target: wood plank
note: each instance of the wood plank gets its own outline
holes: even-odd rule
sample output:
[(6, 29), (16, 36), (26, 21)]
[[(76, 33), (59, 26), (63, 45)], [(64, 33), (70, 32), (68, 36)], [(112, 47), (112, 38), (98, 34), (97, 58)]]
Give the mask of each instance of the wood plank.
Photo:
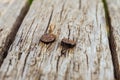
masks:
[(110, 28), (110, 35), (111, 33), (110, 37), (111, 49), (112, 51), (113, 61), (115, 69), (115, 73), (117, 80), (120, 80), (120, 0), (107, 0), (107, 2), (109, 14), (110, 20), (109, 18), (110, 22), (109, 20)]
[[(34, 0), (29, 11), (22, 24), (17, 34), (14, 42), (11, 46), (9, 50), (8, 55), (4, 61), (0, 69), (0, 76), (1, 80), (13, 80), (17, 79), (18, 80), (114, 80), (113, 66), (108, 42), (106, 26), (105, 19), (103, 4), (102, 4), (101, 0), (47, 0)], [(47, 45), (41, 42), (40, 41), (41, 36), (45, 33), (51, 33), (55, 34), (57, 39), (54, 43), (50, 44)], [(62, 46), (61, 45), (61, 41), (63, 37), (73, 40), (77, 43), (75, 47), (70, 49), (66, 49)]]
[(0, 16), (2, 16), (5, 12), (10, 4), (10, 2), (11, 4), (13, 0), (0, 0)]
[(21, 23), (23, 18), (24, 18), (26, 11), (27, 13), (28, 7), (28, 0), (23, 0), (25, 1), (19, 0), (14, 0), (14, 2), (13, 0), (11, 4), (10, 2), (9, 8), (5, 12), (0, 18), (0, 64), (2, 63), (3, 59), (7, 53), (7, 49), (8, 49), (11, 43), (14, 39), (14, 37), (16, 33), (16, 32), (18, 29)]

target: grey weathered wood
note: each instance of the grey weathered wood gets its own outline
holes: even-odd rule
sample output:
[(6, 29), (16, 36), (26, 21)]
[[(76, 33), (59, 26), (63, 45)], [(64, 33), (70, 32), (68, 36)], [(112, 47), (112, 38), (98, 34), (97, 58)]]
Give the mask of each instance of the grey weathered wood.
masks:
[(2, 16), (7, 9), (10, 4), (11, 2), (12, 4), (12, 0), (0, 0), (0, 16)]
[(111, 24), (110, 27), (111, 31), (110, 29), (111, 33), (110, 31), (111, 35), (110, 37), (112, 38), (110, 38), (111, 46), (112, 53), (114, 66), (115, 68), (115, 72), (117, 79), (118, 80), (120, 80), (120, 0), (107, 0), (108, 9), (110, 18), (111, 19), (110, 24)]
[[(0, 79), (3, 80), (114, 80), (113, 66), (108, 41), (107, 35), (105, 18), (103, 6), (101, 0), (47, 0), (34, 0), (29, 11), (22, 24), (16, 36), (15, 40), (11, 46), (8, 52), (8, 55), (4, 61), (0, 69)], [(57, 38), (55, 42), (47, 45), (39, 41), (41, 36), (45, 33), (51, 33), (55, 34)], [(65, 38), (63, 37), (71, 39), (76, 41), (77, 43), (76, 47), (72, 48), (73, 49), (64, 49), (60, 44), (62, 38)]]
[(2, 55), (6, 54), (6, 52), (9, 47), (9, 46), (13, 40), (17, 30), (18, 29), (20, 24), (22, 21), (21, 21), (25, 15), (25, 14), (28, 9), (28, 0), (23, 0), (25, 1), (21, 0), (12, 0), (12, 1), (7, 9), (4, 13), (0, 18), (0, 65), (2, 61), (4, 56)]

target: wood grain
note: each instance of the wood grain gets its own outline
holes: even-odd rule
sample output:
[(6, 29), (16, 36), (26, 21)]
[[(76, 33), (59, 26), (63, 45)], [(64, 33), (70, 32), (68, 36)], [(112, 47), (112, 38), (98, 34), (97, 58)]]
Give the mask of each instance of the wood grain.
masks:
[[(3, 80), (114, 80), (113, 66), (108, 42), (107, 33), (106, 27), (105, 14), (101, 0), (47, 0), (34, 0), (29, 11), (24, 20), (15, 38), (15, 40), (11, 46), (8, 52), (8, 55), (4, 61), (0, 69), (0, 79)], [(54, 43), (50, 44), (47, 45), (41, 42), (40, 41), (40, 37), (45, 33), (50, 33), (55, 34), (57, 39)], [(77, 42), (76, 46), (73, 48), (67, 49), (63, 46), (61, 46), (61, 40), (64, 38), (68, 38)]]
[(0, 16), (2, 16), (5, 12), (9, 6), (12, 2), (14, 0), (0, 0)]
[(13, 0), (10, 4), (6, 11), (5, 12), (0, 18), (0, 65), (2, 62), (4, 57), (6, 56), (7, 52), (8, 49), (10, 45), (14, 39), (14, 37), (21, 23), (23, 18), (24, 18), (25, 14), (28, 9), (28, 0), (23, 0), (25, 1), (19, 0)]
[(111, 33), (110, 39), (111, 49), (113, 58), (113, 62), (115, 70), (115, 75), (117, 79), (118, 80), (120, 80), (120, 0), (107, 0), (107, 4), (109, 13), (110, 20), (109, 18), (110, 22), (109, 20), (110, 28), (110, 35)]

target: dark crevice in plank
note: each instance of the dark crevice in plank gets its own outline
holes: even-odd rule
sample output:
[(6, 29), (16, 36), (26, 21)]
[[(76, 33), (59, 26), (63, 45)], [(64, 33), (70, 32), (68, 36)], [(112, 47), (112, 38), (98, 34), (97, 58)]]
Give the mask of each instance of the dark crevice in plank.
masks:
[(70, 27), (68, 23), (68, 30), (69, 34), (68, 35), (68, 39), (70, 39)]
[(45, 33), (47, 33), (49, 26), (50, 28), (50, 23), (52, 18), (53, 12), (53, 8), (52, 11), (50, 15), (49, 21), (48, 22), (47, 27), (45, 31)]
[(65, 1), (62, 6), (62, 8), (60, 12), (60, 20), (61, 22), (61, 18), (62, 18), (65, 5)]
[(108, 9), (108, 4), (107, 6), (106, 0), (101, 0), (103, 1), (105, 13), (107, 26), (108, 30), (108, 34), (109, 44), (111, 52), (112, 59), (114, 68), (114, 75), (117, 80), (120, 80), (120, 73), (119, 66), (118, 57), (116, 56), (118, 56), (116, 51), (116, 47), (115, 38), (113, 35), (113, 29), (111, 24), (111, 20)]
[(2, 64), (8, 53), (8, 51), (15, 38), (17, 32), (22, 22), (28, 11), (30, 7), (31, 6), (27, 3), (26, 2), (26, 6), (23, 7), (21, 11), (19, 16), (18, 16), (14, 25), (12, 26), (16, 26), (12, 28), (15, 28), (11, 30), (13, 31), (7, 36), (6, 46), (5, 44), (3, 52), (4, 53), (0, 54), (0, 68)]
[(58, 56), (56, 68), (57, 73), (58, 72), (59, 66), (60, 56)]

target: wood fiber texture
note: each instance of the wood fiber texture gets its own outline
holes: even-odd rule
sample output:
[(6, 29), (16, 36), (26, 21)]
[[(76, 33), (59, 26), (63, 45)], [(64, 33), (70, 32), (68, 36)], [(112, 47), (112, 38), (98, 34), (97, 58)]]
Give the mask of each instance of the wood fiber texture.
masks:
[(0, 17), (4, 14), (10, 4), (10, 2), (11, 4), (13, 0), (0, 0)]
[[(21, 0), (12, 0), (10, 3), (8, 8), (4, 11), (3, 10), (4, 14), (3, 13), (1, 17), (0, 15), (0, 66), (1, 64), (3, 60), (3, 59), (7, 53), (7, 51), (10, 45), (14, 39), (14, 37), (19, 27), (26, 12), (28, 8), (28, 0), (23, 0), (25, 1)], [(8, 0), (4, 0), (6, 1)]]
[[(103, 4), (101, 0), (34, 0), (32, 4), (28, 13), (22, 23), (13, 43), (10, 48), (8, 52), (8, 54), (3, 63), (0, 69), (0, 79), (3, 80), (114, 80), (113, 66), (111, 56), (107, 35), (106, 25), (105, 14)], [(48, 44), (44, 44), (44, 43), (40, 41), (41, 36), (46, 33), (51, 33), (55, 35), (56, 35), (56, 41), (52, 43)], [(61, 41), (63, 38), (67, 38), (75, 41), (76, 42), (76, 46), (72, 48), (67, 48), (67, 49), (63, 46), (61, 46)]]

